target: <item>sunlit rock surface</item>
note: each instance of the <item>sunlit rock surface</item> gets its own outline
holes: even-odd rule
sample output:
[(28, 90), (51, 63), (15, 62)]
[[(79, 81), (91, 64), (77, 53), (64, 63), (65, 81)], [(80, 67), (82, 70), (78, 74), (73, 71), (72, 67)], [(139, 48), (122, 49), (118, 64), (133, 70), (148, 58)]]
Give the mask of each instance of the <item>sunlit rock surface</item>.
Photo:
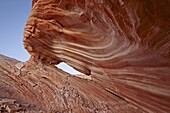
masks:
[[(25, 28), (24, 37), (24, 46), (31, 55), (30, 61), (40, 61), (44, 63), (48, 63), (52, 65), (61, 62), (65, 62), (81, 72), (91, 76), (91, 80), (112, 94), (118, 96), (146, 112), (164, 112), (170, 111), (170, 42), (170, 1), (168, 0), (114, 0), (33, 0), (33, 5), (31, 13)], [(82, 87), (89, 87), (88, 84)], [(100, 92), (94, 92), (95, 93), (100, 94)], [(109, 97), (105, 96), (110, 100)]]

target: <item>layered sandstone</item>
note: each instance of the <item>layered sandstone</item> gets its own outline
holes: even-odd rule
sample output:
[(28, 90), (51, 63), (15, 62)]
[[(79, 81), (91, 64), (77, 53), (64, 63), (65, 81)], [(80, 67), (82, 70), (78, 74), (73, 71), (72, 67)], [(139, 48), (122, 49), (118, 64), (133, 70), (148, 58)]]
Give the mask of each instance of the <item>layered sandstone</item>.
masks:
[[(4, 84), (14, 84), (13, 88), (10, 88), (11, 92), (15, 92), (20, 96), (13, 95), (13, 98), (23, 97), (19, 102), (26, 102), (31, 105), (35, 105), (35, 108), (39, 110), (54, 110), (62, 112), (75, 111), (76, 113), (83, 112), (135, 112), (166, 112), (170, 111), (170, 40), (170, 2), (167, 0), (133, 0), (129, 1), (121, 0), (33, 0), (33, 3), (31, 13), (25, 28), (24, 37), (24, 46), (31, 55), (29, 62), (18, 64), (19, 68), (22, 68), (19, 74), (10, 75), (12, 71), (17, 72), (17, 68), (14, 69), (14, 63), (7, 63), (13, 67), (9, 69), (1, 68), (9, 72), (2, 79), (13, 77), (18, 80), (17, 83), (22, 83), (23, 88), (21, 94), (20, 89), (16, 90), (18, 86), (8, 79)], [(79, 77), (71, 76), (67, 73), (54, 67), (53, 66), (63, 61), (86, 75), (86, 77), (91, 79), (83, 79)], [(74, 97), (74, 90), (78, 96)], [(28, 95), (24, 96), (26, 91)], [(11, 93), (9, 95), (5, 98), (9, 98)], [(26, 97), (23, 101), (22, 99)]]
[(50, 1), (42, 0), (36, 0), (34, 2), (32, 10), (25, 29), (24, 43), (25, 47), (32, 56), (32, 60), (40, 60), (40, 61), (52, 64), (56, 64), (60, 62), (65, 62), (85, 74), (91, 76), (93, 82), (101, 85), (106, 90), (125, 99), (126, 101), (130, 102), (148, 112), (153, 111), (161, 112), (170, 110), (170, 81), (170, 14), (169, 10), (170, 2), (167, 0), (162, 1), (158, 0), (143, 0), (141, 1), (137, 0), (133, 1), (115, 0), (48, 0)]
[[(80, 113), (99, 113), (128, 112), (126, 111), (137, 113), (135, 112), (142, 113), (143, 110), (130, 103), (106, 90), (105, 88), (98, 84), (93, 81), (73, 76), (71, 76), (67, 73), (51, 65), (42, 64), (40, 61), (37, 65), (31, 62), (26, 62), (24, 63), (11, 58), (0, 55), (0, 112), (5, 113), (9, 112), (11, 113), (20, 112), (21, 113)], [(15, 111), (11, 112), (10, 111)]]

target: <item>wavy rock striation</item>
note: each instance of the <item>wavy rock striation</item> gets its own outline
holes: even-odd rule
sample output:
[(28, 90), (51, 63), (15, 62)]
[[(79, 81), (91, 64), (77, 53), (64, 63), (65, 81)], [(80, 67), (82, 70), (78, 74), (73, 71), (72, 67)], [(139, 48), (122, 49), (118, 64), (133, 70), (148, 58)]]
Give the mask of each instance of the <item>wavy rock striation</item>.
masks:
[(119, 0), (33, 0), (33, 5), (31, 13), (25, 28), (24, 37), (24, 46), (31, 55), (30, 61), (40, 61), (45, 63), (49, 63), (53, 65), (61, 62), (65, 62), (85, 74), (91, 76), (92, 81), (98, 84), (106, 90), (113, 94), (118, 96), (135, 105), (147, 112), (161, 112), (170, 111), (170, 53), (170, 2), (167, 0), (162, 1), (158, 0), (135, 0), (131, 1)]
[(0, 112), (3, 113), (62, 113), (114, 113), (112, 112), (121, 113), (127, 112), (134, 113), (142, 113), (143, 110), (130, 103), (119, 97), (109, 92), (99, 85), (94, 82), (74, 76), (71, 76), (63, 71), (51, 65), (45, 65), (40, 62), (36, 65), (31, 62), (25, 62), (25, 63), (0, 55)]

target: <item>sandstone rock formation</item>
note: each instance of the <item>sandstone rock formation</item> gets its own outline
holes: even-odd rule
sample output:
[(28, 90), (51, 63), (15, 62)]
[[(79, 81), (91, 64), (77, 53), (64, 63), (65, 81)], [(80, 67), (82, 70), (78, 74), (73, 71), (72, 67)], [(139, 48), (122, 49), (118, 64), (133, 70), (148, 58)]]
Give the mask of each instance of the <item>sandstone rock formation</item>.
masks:
[[(12, 99), (16, 99), (20, 104), (27, 103), (33, 106), (29, 109), (36, 110), (43, 110), (59, 112), (99, 112), (103, 113), (122, 112), (166, 112), (170, 111), (170, 36), (170, 1), (166, 0), (162, 1), (158, 0), (135, 0), (131, 1), (119, 0), (33, 0), (32, 10), (25, 28), (24, 37), (24, 46), (31, 55), (30, 61), (24, 63), (20, 63), (16, 65), (19, 61), (7, 63), (8, 67), (1, 65), (3, 77), (2, 80), (5, 87), (2, 91), (5, 92), (6, 84), (13, 84), (9, 89), (9, 96), (5, 93), (0, 94), (9, 99), (13, 93)], [(72, 76), (65, 72), (56, 68), (54, 65), (61, 62), (65, 62), (86, 75), (90, 80)]]
[[(98, 84), (93, 81), (72, 76), (57, 68), (50, 65), (46, 65), (39, 62), (36, 66), (34, 63), (28, 62), (23, 63), (16, 60), (5, 57), (0, 55), (0, 111), (6, 112), (11, 111), (31, 113), (71, 113), (99, 113), (128, 112), (126, 111), (137, 113), (135, 112), (142, 113), (143, 110), (130, 103), (116, 95), (115, 95), (108, 91), (103, 87), (99, 84)], [(11, 105), (15, 106), (17, 107), (8, 109)]]

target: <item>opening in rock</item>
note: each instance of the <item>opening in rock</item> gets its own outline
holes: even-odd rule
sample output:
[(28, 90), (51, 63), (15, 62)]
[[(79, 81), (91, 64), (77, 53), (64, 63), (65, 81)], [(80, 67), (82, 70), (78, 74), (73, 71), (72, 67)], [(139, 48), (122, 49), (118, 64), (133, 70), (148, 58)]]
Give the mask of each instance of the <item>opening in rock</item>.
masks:
[(60, 69), (61, 69), (66, 72), (73, 75), (84, 75), (84, 74), (74, 69), (74, 68), (63, 62), (61, 63), (60, 63), (57, 65), (56, 66)]

